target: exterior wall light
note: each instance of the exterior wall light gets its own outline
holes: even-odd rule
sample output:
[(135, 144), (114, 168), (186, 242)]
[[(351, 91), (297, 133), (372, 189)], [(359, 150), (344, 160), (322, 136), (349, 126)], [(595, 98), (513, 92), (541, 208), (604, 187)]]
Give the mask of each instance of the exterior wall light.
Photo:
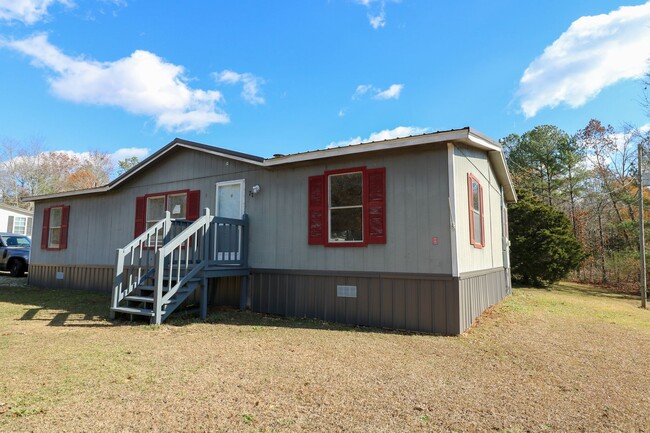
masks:
[(253, 197), (260, 192), (261, 188), (259, 184), (255, 184), (257, 185), (252, 186), (251, 190), (250, 188), (249, 194), (252, 198)]

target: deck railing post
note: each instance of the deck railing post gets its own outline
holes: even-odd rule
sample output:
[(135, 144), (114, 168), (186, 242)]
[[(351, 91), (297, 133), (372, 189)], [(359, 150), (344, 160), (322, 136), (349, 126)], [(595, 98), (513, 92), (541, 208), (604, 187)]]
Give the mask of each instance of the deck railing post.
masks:
[(210, 237), (212, 216), (211, 218), (210, 213), (210, 209), (206, 207), (204, 211), (205, 216), (206, 220), (203, 228), (203, 232), (202, 245), (203, 243), (202, 260), (206, 263), (209, 259), (209, 253), (211, 246)]
[(156, 251), (156, 259), (157, 265), (156, 270), (154, 298), (153, 306), (154, 312), (154, 324), (160, 325), (162, 321), (162, 297), (164, 268), (165, 262), (165, 258), (160, 249)]
[(240, 260), (243, 267), (248, 267), (248, 262), (249, 240), (249, 218), (247, 214), (242, 214), (242, 240), (241, 242), (242, 248)]
[[(120, 295), (122, 291), (123, 280), (124, 258), (124, 252), (120, 249), (116, 249), (116, 265), (115, 269), (116, 271), (114, 279), (112, 298), (112, 307), (118, 307), (120, 299)], [(110, 319), (115, 319), (115, 312), (111, 310), (110, 315)]]

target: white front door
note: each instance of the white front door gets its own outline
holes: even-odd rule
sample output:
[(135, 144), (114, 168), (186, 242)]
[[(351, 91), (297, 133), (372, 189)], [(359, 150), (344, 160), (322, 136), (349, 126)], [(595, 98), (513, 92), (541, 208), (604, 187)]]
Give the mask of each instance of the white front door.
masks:
[[(220, 182), (216, 183), (216, 205), (215, 215), (218, 217), (241, 219), (245, 211), (245, 179), (232, 181)], [(215, 244), (214, 256), (219, 260), (239, 260), (240, 256), (241, 238), (241, 230), (232, 230), (231, 226), (223, 225), (218, 225), (217, 230), (217, 241)]]

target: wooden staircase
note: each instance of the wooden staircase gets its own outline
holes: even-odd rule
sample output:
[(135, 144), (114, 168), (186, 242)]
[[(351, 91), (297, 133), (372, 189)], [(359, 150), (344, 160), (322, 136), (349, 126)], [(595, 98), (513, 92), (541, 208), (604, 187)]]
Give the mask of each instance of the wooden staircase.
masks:
[[(205, 209), (205, 215), (193, 222), (172, 220), (168, 211), (164, 219), (155, 224), (123, 248), (117, 249), (116, 266), (110, 316), (113, 320), (118, 314), (148, 317), (151, 324), (160, 324), (197, 290), (201, 288), (201, 314), (204, 319), (207, 311), (207, 280), (214, 277), (240, 275), (244, 282), (248, 273), (247, 257), (248, 243), (248, 219), (245, 214), (241, 220), (216, 217), (209, 214), (209, 209)], [(242, 299), (245, 299), (245, 284), (242, 284)]]

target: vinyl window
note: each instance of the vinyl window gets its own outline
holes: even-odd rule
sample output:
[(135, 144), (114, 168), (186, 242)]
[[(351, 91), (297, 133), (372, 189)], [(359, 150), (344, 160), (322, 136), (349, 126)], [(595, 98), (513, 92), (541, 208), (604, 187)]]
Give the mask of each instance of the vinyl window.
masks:
[(484, 220), (483, 195), (483, 189), (478, 179), (473, 174), (469, 174), (468, 177), (469, 213), (470, 223), (470, 243), (476, 248), (483, 248), (485, 245)]

